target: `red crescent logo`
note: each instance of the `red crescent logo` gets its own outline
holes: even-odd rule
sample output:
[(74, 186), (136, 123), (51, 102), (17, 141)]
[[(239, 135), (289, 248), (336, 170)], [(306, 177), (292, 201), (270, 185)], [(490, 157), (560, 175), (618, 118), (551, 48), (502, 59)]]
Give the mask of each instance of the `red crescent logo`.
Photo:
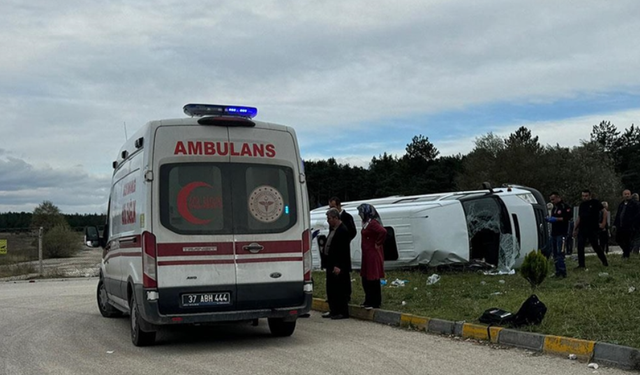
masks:
[(193, 190), (199, 187), (205, 187), (212, 188), (212, 186), (206, 183), (197, 181), (189, 184), (185, 186), (180, 190), (178, 194), (177, 201), (178, 211), (182, 217), (192, 224), (201, 225), (207, 224), (212, 220), (210, 219), (206, 220), (200, 219), (196, 217), (189, 211), (187, 199)]

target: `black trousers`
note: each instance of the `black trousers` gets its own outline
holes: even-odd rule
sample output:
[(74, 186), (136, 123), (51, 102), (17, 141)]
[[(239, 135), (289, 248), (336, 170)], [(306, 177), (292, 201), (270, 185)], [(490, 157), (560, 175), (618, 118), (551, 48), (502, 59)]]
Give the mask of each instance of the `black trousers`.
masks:
[(616, 231), (616, 241), (621, 248), (623, 252), (623, 258), (629, 258), (633, 245), (634, 232), (630, 230), (621, 228)]
[(370, 280), (366, 280), (363, 276), (362, 283), (365, 294), (365, 298), (364, 305), (366, 306), (370, 306), (378, 309), (381, 305), (382, 296), (381, 295), (381, 288), (380, 279)]
[(603, 251), (607, 254), (609, 253), (609, 231), (607, 230), (600, 230), (598, 234), (599, 238), (599, 244)]
[(341, 271), (339, 275), (333, 274), (332, 270), (326, 269), (326, 279), (327, 297), (330, 311), (332, 315), (336, 315), (340, 314), (348, 316), (349, 315), (348, 304), (351, 294), (351, 281), (349, 272)]
[(608, 266), (607, 258), (603, 250), (599, 245), (598, 230), (588, 231), (589, 232), (579, 231), (577, 240), (578, 260), (580, 267), (585, 267), (585, 246), (587, 239), (601, 261), (603, 265)]

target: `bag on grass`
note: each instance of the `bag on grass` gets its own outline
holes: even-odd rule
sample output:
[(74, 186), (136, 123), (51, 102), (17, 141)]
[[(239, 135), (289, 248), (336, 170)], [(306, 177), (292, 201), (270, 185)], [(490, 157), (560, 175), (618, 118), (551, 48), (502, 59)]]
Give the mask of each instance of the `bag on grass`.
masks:
[(515, 316), (513, 313), (497, 308), (491, 308), (484, 311), (482, 315), (479, 319), (479, 321), (486, 324), (497, 325), (505, 325), (512, 321)]
[(547, 309), (546, 305), (541, 301), (538, 298), (534, 293), (523, 303), (521, 307), (515, 315), (511, 323), (515, 327), (527, 325), (537, 325), (541, 323), (546, 313)]

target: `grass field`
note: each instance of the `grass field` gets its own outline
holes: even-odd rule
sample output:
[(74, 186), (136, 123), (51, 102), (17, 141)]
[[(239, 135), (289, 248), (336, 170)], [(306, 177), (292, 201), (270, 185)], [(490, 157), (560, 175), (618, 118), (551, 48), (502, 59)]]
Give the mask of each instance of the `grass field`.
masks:
[[(625, 261), (620, 255), (609, 254), (609, 267), (602, 266), (597, 258), (592, 256), (586, 257), (587, 270), (573, 270), (578, 263), (567, 258), (568, 277), (564, 279), (547, 278), (534, 292), (549, 309), (541, 325), (525, 327), (520, 330), (592, 340), (640, 348), (640, 259), (637, 255)], [(383, 286), (383, 309), (397, 311), (432, 318), (478, 323), (478, 318), (488, 308), (497, 307), (509, 311), (516, 312), (524, 301), (533, 291), (521, 275), (485, 276), (482, 272), (427, 269), (426, 270), (392, 271), (386, 273), (387, 286)], [(359, 274), (352, 272), (352, 304), (360, 304), (364, 298)], [(314, 297), (326, 298), (324, 271), (315, 271), (314, 276)], [(427, 278), (435, 272), (440, 276), (440, 281), (432, 285), (427, 285)], [(409, 281), (402, 287), (388, 286), (396, 279)], [(550, 274), (555, 268), (550, 262)]]

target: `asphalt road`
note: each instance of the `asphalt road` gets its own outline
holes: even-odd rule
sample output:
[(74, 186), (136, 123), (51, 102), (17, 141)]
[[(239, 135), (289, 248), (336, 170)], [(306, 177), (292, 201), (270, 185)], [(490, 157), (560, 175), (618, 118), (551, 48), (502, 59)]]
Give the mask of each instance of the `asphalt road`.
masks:
[[(294, 336), (287, 338), (271, 338), (265, 320), (257, 327), (236, 324), (200, 327), (186, 327), (161, 331), (156, 346), (140, 348), (131, 345), (129, 333), (129, 320), (125, 318), (106, 319), (99, 314), (95, 300), (96, 278), (75, 279), (30, 282), (22, 281), (0, 283), (0, 374), (214, 374), (475, 374), (590, 374), (594, 372), (585, 363), (514, 349), (409, 331), (354, 319), (337, 321), (323, 319), (315, 311), (309, 319), (300, 319)], [(598, 374), (626, 374), (622, 370), (599, 367)]]

